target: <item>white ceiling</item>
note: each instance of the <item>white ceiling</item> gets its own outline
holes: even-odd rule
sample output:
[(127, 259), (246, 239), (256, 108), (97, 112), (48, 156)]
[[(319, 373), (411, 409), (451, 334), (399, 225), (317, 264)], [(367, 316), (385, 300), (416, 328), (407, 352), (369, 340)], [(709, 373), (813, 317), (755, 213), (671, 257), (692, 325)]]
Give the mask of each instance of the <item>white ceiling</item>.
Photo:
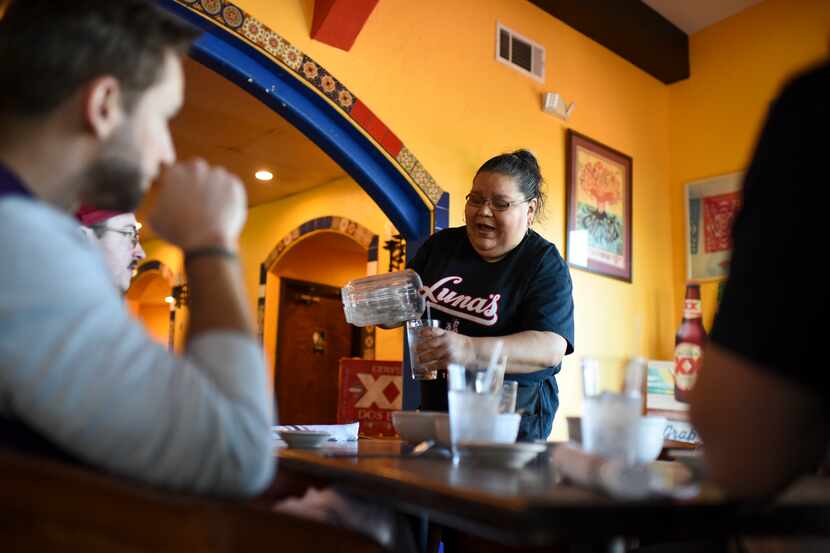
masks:
[(689, 35), (701, 30), (717, 22), (744, 10), (763, 1), (764, 0), (641, 0)]

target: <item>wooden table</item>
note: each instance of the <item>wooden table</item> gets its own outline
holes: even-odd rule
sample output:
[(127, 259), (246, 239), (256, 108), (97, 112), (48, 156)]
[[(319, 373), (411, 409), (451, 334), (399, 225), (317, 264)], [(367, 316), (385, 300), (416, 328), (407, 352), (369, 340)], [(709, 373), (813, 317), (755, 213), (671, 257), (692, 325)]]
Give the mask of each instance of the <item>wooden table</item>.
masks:
[[(645, 501), (619, 501), (562, 483), (545, 454), (521, 470), (453, 466), (447, 458), (409, 458), (400, 456), (402, 444), (396, 441), (362, 440), (356, 444), (338, 445), (336, 451), (355, 451), (357, 458), (328, 457), (334, 449), (277, 449), (280, 479), (295, 478), (336, 485), (352, 493), (387, 505), (401, 512), (429, 517), (431, 521), (478, 536), (506, 544), (522, 546), (545, 546), (566, 540), (595, 542), (619, 536), (640, 536), (655, 540), (668, 540), (726, 536), (738, 533), (755, 535), (830, 534), (830, 482), (817, 478), (804, 479), (773, 505), (743, 505), (724, 501), (714, 488), (703, 485), (701, 494), (692, 500), (656, 499)], [(389, 457), (371, 457), (385, 452)]]

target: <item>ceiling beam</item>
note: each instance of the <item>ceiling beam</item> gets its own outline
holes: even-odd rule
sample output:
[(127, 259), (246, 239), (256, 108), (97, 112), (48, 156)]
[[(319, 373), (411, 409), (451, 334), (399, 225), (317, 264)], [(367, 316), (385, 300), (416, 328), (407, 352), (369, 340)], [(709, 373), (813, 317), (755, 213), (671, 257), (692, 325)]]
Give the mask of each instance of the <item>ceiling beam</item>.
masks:
[(315, 0), (311, 34), (312, 38), (343, 50), (349, 51), (353, 45), (356, 39), (379, 0)]
[(666, 84), (670, 84), (688, 78), (690, 73), (688, 35), (640, 0), (528, 0), (533, 4), (585, 35), (594, 40)]

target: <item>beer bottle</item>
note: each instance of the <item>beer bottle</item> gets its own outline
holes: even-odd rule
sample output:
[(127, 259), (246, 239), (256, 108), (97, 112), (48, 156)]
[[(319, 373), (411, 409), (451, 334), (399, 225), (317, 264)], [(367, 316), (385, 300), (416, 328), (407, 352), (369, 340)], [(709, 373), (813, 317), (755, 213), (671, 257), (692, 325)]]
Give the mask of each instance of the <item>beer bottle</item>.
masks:
[(689, 393), (695, 383), (702, 359), (702, 355), (707, 336), (702, 321), (701, 296), (699, 283), (688, 283), (686, 288), (683, 317), (675, 339), (674, 369), (675, 381), (675, 400), (682, 402), (688, 402)]

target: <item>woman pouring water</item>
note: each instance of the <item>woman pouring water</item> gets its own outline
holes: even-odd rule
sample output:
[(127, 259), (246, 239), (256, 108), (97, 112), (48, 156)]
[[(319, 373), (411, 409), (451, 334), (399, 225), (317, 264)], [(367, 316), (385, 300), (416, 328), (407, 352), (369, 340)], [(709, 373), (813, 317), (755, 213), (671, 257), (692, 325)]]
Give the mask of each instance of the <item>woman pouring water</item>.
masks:
[(418, 362), (432, 364), (439, 369), (439, 379), (420, 381), (422, 410), (447, 410), (446, 366), (451, 363), (467, 364), (489, 359), (496, 341), (503, 340), (503, 353), (508, 359), (505, 379), (518, 381), (517, 410), (522, 413), (519, 440), (547, 439), (559, 402), (555, 375), (560, 369), (563, 356), (573, 352), (573, 311), (572, 284), (567, 266), (555, 246), (530, 228), (543, 208), (542, 180), (537, 159), (525, 149), (511, 153), (497, 156), (484, 163), (475, 175), (465, 206), (465, 226), (442, 230), (429, 238), (408, 265), (420, 275), (431, 317), (440, 320), (440, 327), (423, 329), (417, 348)]

